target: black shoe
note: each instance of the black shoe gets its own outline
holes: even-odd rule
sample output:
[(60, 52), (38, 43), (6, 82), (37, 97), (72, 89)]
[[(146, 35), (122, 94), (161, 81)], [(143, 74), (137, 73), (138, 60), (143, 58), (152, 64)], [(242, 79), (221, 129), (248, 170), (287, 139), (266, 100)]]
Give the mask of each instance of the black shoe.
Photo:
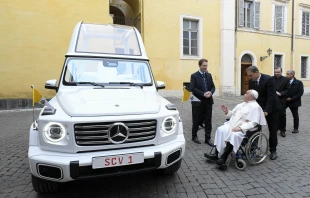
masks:
[(217, 165), (221, 166), (225, 164), (227, 159), (225, 159), (221, 157), (222, 158), (219, 158), (216, 162)]
[(212, 160), (218, 160), (219, 158), (218, 157), (218, 153), (211, 154), (205, 153), (204, 156), (205, 157)]
[(286, 137), (285, 131), (281, 131), (280, 134), (282, 137)]
[(277, 155), (275, 151), (273, 151), (272, 153), (271, 151), (270, 158), (272, 160), (273, 160), (277, 159)]
[(210, 146), (213, 146), (213, 144), (210, 139), (206, 139), (205, 142), (207, 144)]
[(216, 164), (220, 166), (224, 165), (226, 163), (227, 159), (232, 151), (233, 151), (233, 145), (229, 143), (231, 142), (227, 142), (225, 148), (224, 147), (224, 152), (219, 159), (220, 160), (217, 160)]
[(192, 140), (193, 141), (198, 144), (202, 144), (201, 143), (198, 139), (197, 136), (195, 137), (193, 137)]
[(300, 131), (297, 129), (295, 129), (291, 132), (294, 133), (298, 133)]

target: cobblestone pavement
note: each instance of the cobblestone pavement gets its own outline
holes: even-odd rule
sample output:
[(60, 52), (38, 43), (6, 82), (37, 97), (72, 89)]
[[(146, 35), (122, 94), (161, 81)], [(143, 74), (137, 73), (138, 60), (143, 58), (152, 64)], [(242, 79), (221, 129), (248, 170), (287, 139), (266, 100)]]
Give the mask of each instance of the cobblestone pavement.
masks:
[[(227, 171), (218, 170), (215, 165), (205, 160), (203, 153), (209, 151), (210, 147), (205, 144), (198, 145), (191, 141), (191, 110), (188, 102), (182, 105), (179, 98), (167, 98), (172, 102), (176, 104), (181, 114), (184, 126), (185, 137), (187, 141), (186, 154), (180, 170), (174, 176), (158, 176), (153, 173), (142, 174), (84, 181), (73, 182), (62, 185), (61, 191), (55, 194), (41, 195), (33, 191), (27, 155), (28, 149), (28, 130), (32, 120), (32, 111), (0, 112), (0, 198), (5, 197), (124, 197), (208, 197), (290, 197), (310, 197), (310, 154), (309, 121), (308, 111), (310, 110), (310, 95), (303, 96), (303, 105), (300, 109), (300, 132), (292, 135), (292, 116), (288, 109), (288, 122), (286, 139), (278, 136), (279, 143), (278, 148), (278, 160), (272, 161), (268, 158), (261, 164), (257, 166), (249, 166), (243, 171), (236, 170), (232, 161)], [(224, 117), (220, 108), (220, 104), (225, 104), (231, 109), (242, 100), (241, 96), (233, 98), (216, 98), (213, 113), (213, 138), (215, 129), (223, 123)], [(198, 136), (203, 140), (203, 133), (201, 129)], [(266, 126), (262, 129), (266, 133)]]

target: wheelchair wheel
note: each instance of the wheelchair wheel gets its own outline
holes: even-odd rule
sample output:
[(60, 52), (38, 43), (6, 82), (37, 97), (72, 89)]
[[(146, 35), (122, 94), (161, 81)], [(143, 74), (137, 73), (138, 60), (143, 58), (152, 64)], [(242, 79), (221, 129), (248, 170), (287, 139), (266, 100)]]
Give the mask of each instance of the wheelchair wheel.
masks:
[(269, 145), (267, 136), (263, 133), (261, 132), (257, 132), (259, 133), (256, 133), (249, 139), (245, 149), (246, 156), (249, 163), (253, 164), (253, 165), (262, 163), (265, 159), (268, 153)]
[(235, 167), (239, 170), (245, 170), (246, 166), (247, 166), (245, 161), (241, 159), (237, 159), (235, 162)]

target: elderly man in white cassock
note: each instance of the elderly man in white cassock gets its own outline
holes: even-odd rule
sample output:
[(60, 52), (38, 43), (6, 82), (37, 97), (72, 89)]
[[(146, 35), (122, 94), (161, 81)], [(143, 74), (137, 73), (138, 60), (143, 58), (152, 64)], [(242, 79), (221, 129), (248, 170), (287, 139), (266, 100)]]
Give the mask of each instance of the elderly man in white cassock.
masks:
[(263, 111), (260, 106), (256, 101), (258, 97), (257, 91), (253, 90), (248, 90), (244, 96), (244, 102), (236, 106), (232, 111), (228, 110), (227, 106), (223, 105), (221, 107), (227, 117), (225, 118), (230, 120), (226, 122), (221, 126), (216, 131), (214, 144), (216, 147), (214, 154), (204, 154), (205, 157), (209, 159), (217, 160), (216, 163), (221, 166), (226, 163), (227, 158), (232, 151), (237, 152), (245, 135), (246, 131), (252, 131), (257, 129), (257, 125), (266, 125), (266, 120)]

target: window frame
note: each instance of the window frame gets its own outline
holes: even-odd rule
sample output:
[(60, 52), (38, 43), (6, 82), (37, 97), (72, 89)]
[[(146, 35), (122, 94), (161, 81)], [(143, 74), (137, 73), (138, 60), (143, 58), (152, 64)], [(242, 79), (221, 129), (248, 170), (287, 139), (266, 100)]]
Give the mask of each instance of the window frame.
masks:
[(273, 57), (272, 62), (273, 60), (272, 65), (273, 63), (272, 72), (273, 73), (274, 73), (275, 63), (275, 56), (277, 55), (281, 55), (282, 57), (281, 67), (282, 69), (282, 76), (284, 71), (285, 71), (285, 53), (283, 52), (273, 52)]
[[(300, 70), (300, 79), (303, 80), (310, 80), (310, 67), (309, 69), (310, 65), (310, 54), (302, 54), (301, 53), (299, 62)], [(302, 67), (301, 63), (302, 64), (301, 60), (302, 62), (302, 57), (307, 57), (307, 74), (306, 78), (302, 78), (301, 76), (302, 74), (301, 65)]]
[[(287, 26), (288, 18), (287, 20), (288, 14), (288, 5), (289, 1), (282, 0), (274, 0), (272, 4), (272, 31), (276, 33), (287, 33)], [(281, 32), (277, 31), (276, 30), (276, 22), (275, 18), (276, 16), (275, 9), (276, 11), (276, 6), (282, 6), (283, 8), (283, 13), (282, 28)]]
[[(260, 7), (261, 2), (258, 0), (239, 0), (238, 3), (238, 27), (246, 28), (251, 29), (260, 29), (260, 22), (261, 16)], [(250, 27), (247, 27), (247, 22), (248, 20), (247, 13), (245, 10), (245, 6), (247, 3), (250, 7)], [(242, 24), (241, 26), (240, 16), (243, 15)], [(241, 10), (241, 3), (242, 5), (242, 13)]]
[[(299, 26), (299, 35), (303, 36), (310, 37), (310, 5), (302, 4), (300, 4), (300, 11), (299, 16), (300, 14), (299, 21), (300, 19)], [(303, 14), (304, 12), (309, 13), (309, 35), (303, 35), (302, 30), (303, 23), (302, 22), (303, 18)]]
[[(202, 29), (203, 19), (200, 17), (184, 15), (180, 15), (180, 59), (192, 59), (197, 60), (202, 58), (203, 50), (202, 45), (203, 41), (202, 34)], [(183, 40), (183, 26), (184, 20), (195, 21), (197, 21), (198, 26), (197, 31), (197, 55), (188, 55), (183, 53), (183, 49), (184, 45)]]

